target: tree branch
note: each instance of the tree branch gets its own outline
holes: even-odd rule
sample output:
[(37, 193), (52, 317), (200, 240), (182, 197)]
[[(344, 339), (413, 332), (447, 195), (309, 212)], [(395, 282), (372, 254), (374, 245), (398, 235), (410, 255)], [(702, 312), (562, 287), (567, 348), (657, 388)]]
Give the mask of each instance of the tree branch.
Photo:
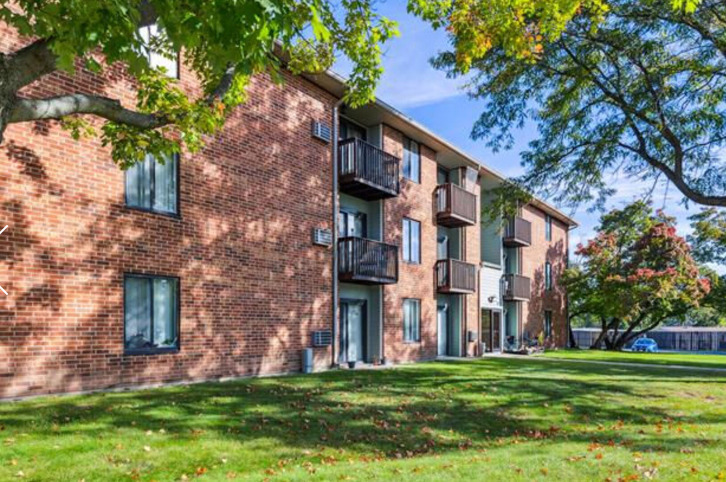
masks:
[(123, 107), (118, 100), (105, 97), (82, 94), (71, 94), (62, 96), (43, 99), (16, 99), (9, 119), (10, 123), (47, 119), (57, 119), (74, 114), (93, 114), (111, 121), (146, 129), (153, 129), (168, 124), (169, 119), (153, 114), (147, 114), (134, 111)]
[(10, 75), (8, 87), (10, 91), (16, 91), (45, 75), (49, 74), (57, 69), (56, 63), (57, 59), (56, 55), (52, 52), (49, 46), (52, 39), (40, 39), (24, 47), (8, 57), (7, 61), (8, 71)]

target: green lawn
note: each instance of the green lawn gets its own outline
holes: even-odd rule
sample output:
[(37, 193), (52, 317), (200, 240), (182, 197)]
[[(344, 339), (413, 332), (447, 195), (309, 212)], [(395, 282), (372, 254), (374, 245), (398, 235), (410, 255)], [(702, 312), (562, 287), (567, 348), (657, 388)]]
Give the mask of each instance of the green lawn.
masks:
[(569, 360), (586, 360), (633, 363), (641, 363), (659, 365), (675, 365), (696, 367), (717, 368), (726, 369), (726, 355), (687, 354), (677, 353), (646, 353), (624, 352), (612, 352), (600, 350), (560, 350), (556, 351), (548, 351), (543, 356), (550, 358)]
[(726, 476), (726, 376), (707, 372), (649, 369), (516, 359), (491, 359), (468, 362), (429, 363), (390, 370), (324, 373), (319, 375), (261, 379), (131, 392), (40, 399), (0, 405), (0, 480), (194, 480), (226, 480), (234, 478), (249, 480), (379, 480), (384, 479), (471, 480), (715, 480)]

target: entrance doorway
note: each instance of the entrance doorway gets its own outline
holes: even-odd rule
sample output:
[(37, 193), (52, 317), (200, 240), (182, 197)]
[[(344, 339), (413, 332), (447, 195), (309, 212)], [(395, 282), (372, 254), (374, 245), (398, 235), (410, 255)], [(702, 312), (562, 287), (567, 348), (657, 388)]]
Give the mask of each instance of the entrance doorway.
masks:
[(448, 353), (448, 305), (444, 304), (439, 304), (437, 307), (437, 319), (438, 341), (438, 356), (446, 356)]
[(356, 362), (365, 360), (367, 352), (367, 308), (365, 300), (346, 299), (340, 301), (340, 363)]
[(481, 341), (486, 344), (486, 348), (488, 352), (497, 351), (501, 351), (501, 336), (502, 316), (500, 311), (494, 310), (482, 310), (481, 321)]

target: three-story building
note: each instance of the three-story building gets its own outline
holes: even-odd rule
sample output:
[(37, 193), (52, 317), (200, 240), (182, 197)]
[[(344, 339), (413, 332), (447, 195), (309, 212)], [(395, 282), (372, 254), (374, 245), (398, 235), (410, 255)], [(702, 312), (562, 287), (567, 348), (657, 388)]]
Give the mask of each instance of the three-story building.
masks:
[[(333, 74), (303, 77), (286, 74), (281, 86), (260, 75), (252, 80), (248, 102), (237, 109), (225, 126), (199, 153), (145, 161), (124, 172), (111, 161), (109, 150), (93, 137), (75, 141), (54, 121), (10, 125), (0, 152), (0, 224), (9, 226), (0, 240), (0, 274), (8, 296), (0, 295), (0, 397), (9, 397), (300, 371), (303, 349), (313, 349), (315, 369), (430, 360), (440, 356), (465, 357), (514, 346), (542, 333), (556, 346), (566, 345), (566, 296), (557, 280), (567, 261), (567, 233), (575, 222), (541, 200), (522, 207), (521, 215), (507, 224), (480, 222), (490, 189), (505, 179), (381, 100), (355, 110), (341, 105), (345, 82)], [(54, 73), (22, 93), (28, 97), (73, 91), (109, 95), (131, 103), (136, 92), (120, 66), (112, 66), (103, 78), (81, 69), (75, 76)], [(182, 62), (177, 64), (178, 85), (192, 94), (199, 91), (198, 81)], [(10, 51), (24, 42), (6, 27), (0, 25), (0, 51)]]

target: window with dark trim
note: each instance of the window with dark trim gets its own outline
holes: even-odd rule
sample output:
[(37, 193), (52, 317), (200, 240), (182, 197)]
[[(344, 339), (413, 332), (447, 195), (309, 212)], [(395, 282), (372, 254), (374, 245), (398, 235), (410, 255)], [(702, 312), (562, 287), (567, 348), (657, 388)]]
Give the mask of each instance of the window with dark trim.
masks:
[(178, 350), (179, 346), (179, 279), (171, 277), (166, 277), (129, 274), (124, 277), (124, 348), (127, 353), (149, 353)]
[(142, 55), (145, 56), (151, 68), (163, 68), (167, 76), (173, 78), (179, 79), (179, 56), (178, 52), (167, 52), (160, 47), (164, 45), (165, 35), (164, 31), (155, 24), (152, 24), (147, 26), (141, 27), (138, 31), (142, 41)]
[(403, 299), (403, 318), (404, 338), (404, 342), (420, 342), (420, 299)]
[(551, 338), (552, 336), (552, 311), (546, 310), (548, 311), (544, 311), (544, 334), (545, 338)]
[(178, 164), (178, 155), (167, 156), (162, 162), (157, 161), (152, 155), (148, 154), (143, 161), (137, 163), (127, 170), (125, 174), (125, 198), (127, 206), (139, 209), (166, 214), (178, 214), (178, 190), (179, 179)]
[(547, 241), (551, 241), (552, 239), (552, 218), (550, 215), (546, 215), (545, 218), (545, 236)]
[(416, 264), (420, 264), (421, 260), (421, 249), (420, 245), (421, 235), (421, 227), (420, 222), (411, 219), (405, 218), (403, 219), (402, 240), (402, 255), (405, 262)]
[(551, 263), (546, 261), (545, 266), (545, 289), (550, 292), (553, 288), (552, 269)]
[(421, 168), (420, 163), (420, 145), (415, 141), (408, 138), (404, 138), (403, 147), (404, 145), (403, 162), (402, 169), (403, 177), (415, 182), (420, 183), (420, 172)]

